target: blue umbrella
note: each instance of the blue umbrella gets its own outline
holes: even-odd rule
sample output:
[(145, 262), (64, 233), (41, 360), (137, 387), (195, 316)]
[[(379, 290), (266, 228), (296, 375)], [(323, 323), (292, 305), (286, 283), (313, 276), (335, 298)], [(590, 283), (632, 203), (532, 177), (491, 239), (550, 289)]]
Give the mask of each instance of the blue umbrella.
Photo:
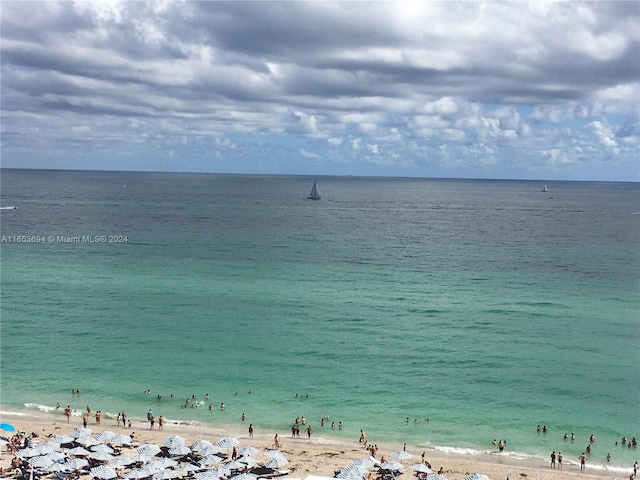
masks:
[(1, 423), (0, 425), (0, 429), (2, 429), (9, 432), (13, 432), (16, 430), (14, 426), (10, 424), (6, 423)]

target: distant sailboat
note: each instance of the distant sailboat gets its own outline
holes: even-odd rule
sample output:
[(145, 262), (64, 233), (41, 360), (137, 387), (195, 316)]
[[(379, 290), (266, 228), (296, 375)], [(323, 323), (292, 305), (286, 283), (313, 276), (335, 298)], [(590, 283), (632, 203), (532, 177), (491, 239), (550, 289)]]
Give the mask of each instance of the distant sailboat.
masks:
[(317, 185), (317, 181), (316, 183), (315, 179), (310, 193), (307, 198), (313, 200), (319, 200), (321, 197), (318, 190)]
[(548, 189), (546, 183), (543, 187), (542, 192), (548, 192)]

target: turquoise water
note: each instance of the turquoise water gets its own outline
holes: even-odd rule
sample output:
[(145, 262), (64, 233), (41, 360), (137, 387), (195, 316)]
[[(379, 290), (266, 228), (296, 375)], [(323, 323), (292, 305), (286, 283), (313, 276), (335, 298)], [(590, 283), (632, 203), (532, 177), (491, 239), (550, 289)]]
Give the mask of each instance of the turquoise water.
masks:
[[(1, 210), (2, 228), (0, 402), (5, 410), (50, 408), (57, 402), (82, 410), (88, 404), (110, 415), (122, 410), (141, 420), (149, 408), (169, 419), (241, 426), (241, 413), (262, 432), (287, 432), (295, 417), (307, 416), (319, 436), (356, 440), (362, 427), (370, 440), (450, 451), (492, 451), (492, 439), (507, 439), (507, 455), (547, 458), (551, 450), (562, 451), (566, 462), (575, 461), (595, 433), (590, 465), (602, 464), (611, 452), (611, 465), (628, 468), (638, 458), (638, 450), (614, 445), (623, 436), (640, 438), (640, 188), (638, 184), (549, 182), (546, 194), (537, 182), (318, 177), (322, 201), (305, 200), (314, 179), (299, 177), (2, 170), (2, 206), (17, 205), (18, 210)], [(342, 432), (318, 425), (324, 416), (344, 424)], [(194, 393), (203, 404), (200, 408), (180, 408)], [(565, 432), (577, 435), (574, 442), (562, 440)], [(40, 243), (17, 242), (23, 234)], [(547, 434), (535, 432), (538, 424), (548, 426)], [(81, 388), (81, 396), (71, 395), (71, 388)], [(100, 236), (120, 241), (101, 243)]]

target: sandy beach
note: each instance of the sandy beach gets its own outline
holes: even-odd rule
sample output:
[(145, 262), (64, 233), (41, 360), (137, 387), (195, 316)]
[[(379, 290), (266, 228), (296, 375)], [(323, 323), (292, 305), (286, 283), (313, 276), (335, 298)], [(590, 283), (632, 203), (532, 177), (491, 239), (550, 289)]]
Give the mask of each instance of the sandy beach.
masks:
[[(104, 419), (98, 427), (92, 417), (88, 425), (94, 434), (107, 430), (134, 435), (135, 442), (142, 444), (149, 443), (161, 445), (166, 438), (175, 435), (184, 437), (188, 446), (203, 438), (215, 442), (223, 436), (237, 437), (241, 445), (253, 445), (262, 451), (273, 447), (274, 435), (278, 433), (281, 443), (280, 449), (290, 462), (287, 466), (291, 473), (286, 478), (303, 479), (311, 475), (315, 476), (334, 477), (334, 472), (348, 466), (353, 460), (369, 456), (357, 438), (351, 443), (336, 444), (313, 434), (309, 440), (303, 430), (300, 438), (290, 438), (290, 432), (262, 432), (257, 429), (252, 440), (247, 431), (234, 426), (223, 428), (206, 425), (189, 425), (174, 423), (166, 423), (160, 432), (156, 423), (155, 429), (150, 431), (148, 422), (134, 421), (130, 429), (119, 427), (113, 419)], [(551, 469), (549, 464), (531, 464), (516, 459), (492, 455), (448, 455), (428, 449), (425, 458), (436, 472), (442, 467), (445, 476), (450, 480), (461, 480), (473, 473), (483, 473), (493, 480), (520, 479), (555, 480), (586, 478), (593, 480), (628, 479), (632, 471), (632, 466), (625, 472), (590, 471), (588, 463), (586, 473), (581, 473), (577, 460), (566, 459), (562, 470)], [(3, 412), (0, 421), (13, 424), (18, 432), (35, 433), (45, 441), (42, 437), (65, 434), (82, 425), (81, 419), (72, 416), (70, 423), (62, 422), (59, 417), (43, 413), (36, 416)], [(405, 473), (399, 479), (415, 478), (410, 465), (420, 461), (422, 450), (408, 444), (405, 449), (414, 455), (413, 460), (404, 460)], [(378, 445), (377, 459), (390, 459), (391, 452), (402, 449), (403, 445)], [(12, 455), (3, 448), (0, 464), (4, 470), (10, 466)], [(122, 454), (128, 456), (135, 454), (135, 449), (124, 447)], [(259, 462), (268, 461), (262, 453), (255, 456)], [(7, 439), (14, 433), (2, 432)]]

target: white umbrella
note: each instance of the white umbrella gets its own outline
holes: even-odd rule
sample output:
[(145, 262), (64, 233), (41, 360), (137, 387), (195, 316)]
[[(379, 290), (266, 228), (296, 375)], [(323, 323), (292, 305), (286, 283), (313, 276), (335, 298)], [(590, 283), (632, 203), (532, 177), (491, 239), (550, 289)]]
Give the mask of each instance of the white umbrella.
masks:
[(108, 462), (114, 459), (114, 456), (106, 452), (93, 452), (86, 456), (89, 458), (91, 458), (95, 460), (100, 461)]
[(126, 457), (122, 456), (124, 457), (115, 457), (110, 463), (109, 461), (109, 465), (116, 467), (128, 466), (137, 462), (131, 457)]
[(176, 446), (172, 448), (169, 450), (169, 454), (172, 455), (182, 456), (187, 455), (191, 453), (191, 449), (185, 446), (186, 445), (182, 445), (180, 446)]
[(168, 480), (176, 478), (178, 476), (178, 472), (174, 470), (170, 469), (165, 469), (153, 475), (154, 480)]
[(223, 449), (228, 448), (232, 448), (240, 445), (240, 442), (234, 437), (224, 437), (220, 439), (215, 443), (219, 446), (219, 447)]
[(155, 444), (144, 444), (139, 447), (136, 450), (139, 454), (144, 455), (153, 456), (158, 454), (161, 450), (159, 446)]
[(46, 458), (47, 457), (55, 461), (61, 460), (67, 457), (66, 456), (64, 453), (63, 453), (59, 451), (56, 451), (46, 454)]
[(55, 462), (51, 458), (44, 456), (36, 456), (29, 459), (28, 462), (29, 465), (35, 468), (47, 468), (54, 464)]
[(131, 457), (134, 462), (137, 463), (146, 463), (151, 459), (152, 455), (151, 455), (138, 454), (133, 457)]
[[(196, 452), (200, 452), (202, 450), (206, 448), (212, 448), (214, 447), (212, 443), (210, 441), (201, 439), (191, 445), (191, 449)], [(214, 453), (218, 453), (216, 452), (211, 452)], [(216, 447), (214, 448), (218, 448), (220, 447)]]
[(90, 436), (92, 432), (90, 429), (84, 428), (74, 428), (70, 433), (69, 431), (69, 435), (77, 439), (78, 438), (86, 436)]
[(216, 454), (220, 452), (222, 450), (216, 445), (209, 445), (211, 446), (206, 446), (202, 447), (201, 446), (199, 450), (196, 451), (192, 446), (192, 450), (196, 453), (201, 456), (207, 456)]
[(202, 467), (190, 463), (185, 465), (184, 465), (179, 468), (179, 471), (183, 472), (187, 472), (198, 471), (202, 470)]
[(396, 471), (400, 471), (403, 470), (403, 465), (398, 462), (394, 461), (386, 461), (380, 465), (380, 468), (384, 470)]
[(360, 458), (353, 461), (352, 464), (357, 465), (361, 465), (365, 467), (371, 467), (379, 463), (379, 462), (372, 457), (366, 458), (362, 457), (364, 458)]
[(408, 460), (413, 459), (413, 455), (410, 453), (403, 450), (398, 450), (391, 453), (390, 456), (399, 460)]
[(16, 456), (22, 459), (27, 458), (39, 456), (41, 453), (39, 449), (35, 447), (31, 447), (19, 450), (16, 452)]
[(65, 468), (65, 470), (74, 471), (79, 470), (83, 468), (88, 465), (89, 465), (89, 462), (85, 459), (76, 458), (74, 459), (68, 459), (63, 465)]
[(152, 472), (149, 471), (144, 469), (134, 469), (127, 473), (123, 478), (128, 479), (141, 479), (146, 478), (152, 476)]
[(104, 480), (110, 480), (115, 478), (118, 476), (114, 468), (101, 465), (97, 467), (91, 468), (90, 471), (92, 476)]
[(198, 480), (218, 480), (221, 476), (219, 473), (218, 469), (213, 469), (211, 470), (207, 470), (203, 472), (199, 472), (194, 474), (195, 478)]
[(440, 474), (428, 474), (426, 478), (426, 480), (448, 480), (446, 477)]
[(238, 454), (243, 455), (255, 455), (261, 451), (257, 448), (251, 445), (247, 445), (241, 447), (237, 449)]
[(244, 473), (231, 477), (231, 479), (236, 480), (257, 480), (257, 477), (249, 473)]
[(49, 473), (51, 473), (62, 472), (66, 470), (64, 464), (63, 464), (56, 462), (50, 466), (43, 470)]
[(114, 449), (109, 446), (105, 444), (98, 444), (90, 447), (92, 451), (97, 452), (105, 452), (110, 454), (114, 453)]
[(273, 458), (266, 463), (265, 464), (266, 467), (275, 469), (280, 468), (288, 464), (289, 463), (287, 459), (282, 456), (283, 457), (278, 456)]
[(107, 443), (111, 443), (112, 439), (118, 436), (119, 435), (111, 431), (104, 431), (99, 433), (98, 433), (93, 437), (97, 440), (101, 442)]
[(161, 459), (153, 462), (148, 465), (147, 467), (151, 469), (156, 469), (161, 470), (179, 465), (177, 461), (169, 458), (163, 458)]
[(163, 445), (171, 449), (180, 446), (185, 446), (186, 444), (186, 439), (180, 436), (176, 435), (175, 436), (169, 437), (164, 440)]
[(63, 435), (56, 437), (51, 440), (51, 442), (54, 442), (60, 445), (65, 444), (72, 444), (75, 439), (76, 438), (72, 436), (67, 434), (68, 435)]
[(70, 449), (66, 452), (68, 455), (81, 456), (85, 456), (91, 453), (91, 452), (82, 447), (76, 447), (71, 449)]
[(118, 434), (111, 439), (110, 443), (113, 445), (126, 445), (131, 444), (132, 440), (130, 436), (125, 434)]
[(248, 466), (244, 463), (237, 460), (232, 460), (234, 461), (229, 462), (224, 465), (224, 467), (230, 470), (234, 470), (243, 469), (247, 467)]
[(265, 455), (271, 458), (278, 458), (276, 457), (284, 458), (286, 459), (285, 455), (280, 451), (278, 450), (265, 450), (264, 455)]
[(463, 480), (490, 480), (489, 477), (483, 474), (478, 473), (474, 473), (464, 478), (466, 479)]
[(87, 435), (76, 438), (75, 442), (81, 445), (86, 446), (91, 446), (96, 445), (100, 442), (90, 435)]
[(222, 462), (222, 458), (216, 455), (210, 455), (199, 461), (200, 465), (214, 465), (218, 463)]
[(426, 464), (422, 463), (419, 463), (411, 465), (411, 468), (416, 471), (423, 473), (433, 473), (433, 472)]
[(247, 454), (248, 455), (244, 455), (237, 460), (247, 465), (248, 466), (253, 466), (257, 463), (257, 459)]

